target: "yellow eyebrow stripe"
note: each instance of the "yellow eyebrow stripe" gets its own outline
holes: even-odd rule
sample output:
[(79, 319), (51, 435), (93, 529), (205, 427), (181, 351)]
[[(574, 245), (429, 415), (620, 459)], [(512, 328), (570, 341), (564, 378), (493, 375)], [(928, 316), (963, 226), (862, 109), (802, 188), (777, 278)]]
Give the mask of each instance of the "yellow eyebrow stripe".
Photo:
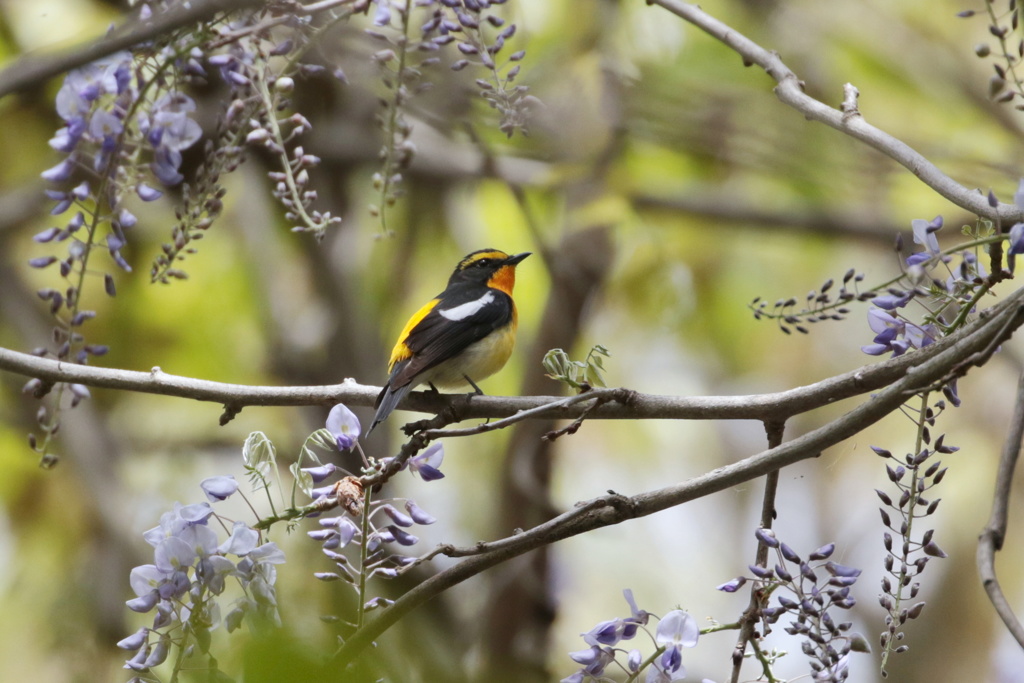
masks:
[(398, 341), (395, 345), (392, 351), (388, 367), (390, 373), (395, 364), (412, 356), (412, 352), (405, 342), (414, 328), (436, 307), (440, 300), (435, 298), (430, 301), (419, 309), (408, 321), (399, 336)]
[(460, 262), (456, 270), (463, 270), (471, 264), (485, 258), (499, 260), (507, 259), (509, 255), (499, 250), (495, 250), (491, 251), (483, 251), (469, 255)]

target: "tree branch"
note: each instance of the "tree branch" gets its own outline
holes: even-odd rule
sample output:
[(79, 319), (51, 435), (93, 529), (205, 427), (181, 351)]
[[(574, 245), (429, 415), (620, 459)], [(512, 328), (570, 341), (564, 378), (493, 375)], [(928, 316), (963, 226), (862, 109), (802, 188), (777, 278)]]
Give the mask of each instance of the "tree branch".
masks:
[(525, 532), (493, 542), (452, 550), (451, 556), (472, 556), (417, 585), (355, 634), (339, 649), (336, 660), (339, 665), (347, 665), (378, 637), (411, 610), (451, 587), (491, 567), (542, 546), (597, 529), (652, 514), (738, 485), (802, 460), (818, 456), (823, 450), (853, 436), (899, 408), (908, 397), (944, 378), (961, 362), (996, 341), (1005, 341), (1024, 321), (1024, 290), (1019, 290), (988, 311), (969, 334), (959, 332), (941, 353), (908, 370), (904, 376), (856, 408), (830, 423), (776, 447), (676, 485), (630, 497), (614, 493), (589, 501)]
[(1013, 416), (998, 466), (994, 499), (990, 518), (979, 538), (976, 558), (979, 574), (986, 592), (996, 611), (1020, 646), (1024, 649), (1024, 627), (1015, 615), (1002, 590), (995, 571), (995, 553), (1002, 549), (1008, 525), (1009, 502), (1015, 467), (1020, 454), (1022, 440), (1024, 436), (1024, 374), (1018, 379), (1018, 389)]
[[(826, 379), (811, 385), (774, 393), (742, 396), (685, 397), (630, 393), (628, 403), (608, 402), (588, 413), (587, 419), (737, 419), (780, 420), (885, 386), (909, 371), (911, 367), (937, 355), (977, 327), (976, 322), (961, 332), (913, 353)], [(172, 396), (216, 403), (238, 409), (248, 406), (295, 406), (328, 405), (342, 401), (351, 407), (371, 407), (380, 387), (361, 385), (350, 379), (335, 385), (287, 387), (255, 386), (217, 382), (167, 374), (157, 367), (148, 372), (103, 368), (56, 361), (0, 347), (0, 369), (39, 379), (49, 383), (75, 383), (93, 387)], [(464, 394), (435, 394), (431, 392), (413, 392), (398, 406), (402, 409), (436, 414), (458, 402), (457, 411), (461, 419), (510, 417), (521, 411), (531, 410), (530, 417), (572, 419), (579, 417), (590, 408), (590, 402), (577, 397), (537, 396), (521, 397), (474, 396), (467, 400)], [(597, 399), (606, 390), (602, 390), (587, 398)]]
[(756, 64), (778, 83), (775, 92), (781, 101), (802, 113), (808, 118), (825, 124), (866, 144), (901, 164), (937, 193), (960, 207), (1008, 226), (1024, 220), (1024, 209), (1012, 204), (1000, 204), (996, 207), (989, 206), (986, 196), (975, 189), (968, 189), (950, 178), (924, 156), (902, 141), (868, 123), (856, 107), (849, 107), (849, 97), (844, 111), (829, 106), (805, 93), (803, 83), (775, 51), (767, 50), (734, 29), (704, 12), (697, 6), (684, 3), (679, 0), (647, 0), (648, 4), (658, 5), (702, 30), (738, 53), (747, 65)]
[[(976, 321), (957, 334), (915, 352), (829, 378), (813, 384), (775, 393), (739, 396), (682, 397), (632, 393), (628, 404), (608, 402), (588, 413), (587, 419), (748, 419), (764, 421), (777, 421), (886, 386), (905, 374), (913, 367), (938, 355), (964, 336), (971, 335), (982, 322)], [(233, 384), (191, 378), (165, 373), (158, 368), (145, 372), (89, 366), (56, 361), (0, 347), (0, 369), (52, 383), (77, 383), (92, 387), (164, 395), (216, 403), (238, 409), (248, 406), (313, 406), (343, 402), (352, 407), (371, 407), (380, 387), (361, 385), (350, 379), (335, 385), (280, 387)], [(573, 402), (557, 396), (506, 397), (492, 396), (474, 396), (467, 401), (464, 394), (435, 394), (431, 392), (411, 392), (400, 405), (400, 409), (436, 414), (458, 402), (458, 413), (461, 418), (505, 418), (525, 410), (537, 410), (531, 417), (544, 418), (575, 419), (590, 407), (587, 401)]]

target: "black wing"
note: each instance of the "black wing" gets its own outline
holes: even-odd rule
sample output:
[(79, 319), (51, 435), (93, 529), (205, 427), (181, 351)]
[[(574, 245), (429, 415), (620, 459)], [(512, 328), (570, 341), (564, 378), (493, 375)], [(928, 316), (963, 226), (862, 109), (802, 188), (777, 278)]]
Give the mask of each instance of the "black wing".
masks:
[[(410, 332), (404, 342), (413, 354), (405, 364), (396, 366), (389, 383), (392, 388), (400, 387), (412, 381), (415, 376), (459, 354), (469, 346), (509, 323), (513, 314), (513, 304), (510, 297), (499, 290), (477, 286), (449, 288), (439, 298), (439, 302)], [(461, 305), (467, 307), (460, 312)], [(445, 313), (456, 318), (446, 317)]]

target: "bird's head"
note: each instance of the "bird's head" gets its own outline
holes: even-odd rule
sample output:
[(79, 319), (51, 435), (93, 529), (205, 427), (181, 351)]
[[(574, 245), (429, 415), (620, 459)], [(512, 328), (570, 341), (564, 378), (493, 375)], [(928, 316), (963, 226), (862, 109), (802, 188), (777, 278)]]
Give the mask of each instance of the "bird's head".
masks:
[(520, 262), (530, 255), (530, 251), (513, 255), (494, 249), (483, 249), (471, 253), (460, 261), (449, 280), (449, 285), (460, 283), (470, 283), (483, 285), (495, 288), (511, 295), (515, 279), (515, 268)]

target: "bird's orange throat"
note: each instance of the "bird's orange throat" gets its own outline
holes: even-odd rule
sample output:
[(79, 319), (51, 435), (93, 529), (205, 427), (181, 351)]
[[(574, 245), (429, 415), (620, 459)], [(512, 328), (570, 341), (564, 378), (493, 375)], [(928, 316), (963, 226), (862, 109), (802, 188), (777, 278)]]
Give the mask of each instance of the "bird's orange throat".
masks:
[(515, 280), (515, 265), (507, 265), (498, 269), (491, 277), (487, 283), (489, 287), (500, 290), (510, 296), (512, 296)]

